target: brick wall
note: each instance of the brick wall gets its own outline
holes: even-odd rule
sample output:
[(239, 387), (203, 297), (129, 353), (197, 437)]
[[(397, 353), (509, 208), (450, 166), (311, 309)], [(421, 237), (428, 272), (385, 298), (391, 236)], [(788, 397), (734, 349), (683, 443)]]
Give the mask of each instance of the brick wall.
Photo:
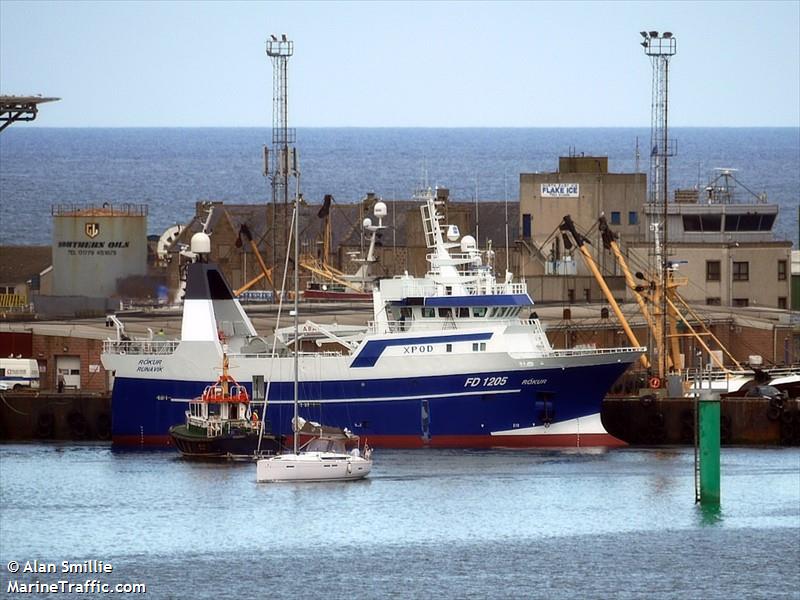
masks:
[[(55, 390), (57, 386), (57, 378), (56, 365), (58, 356), (78, 356), (80, 360), (80, 390), (86, 392), (105, 392), (109, 391), (107, 383), (108, 379), (107, 374), (100, 360), (102, 349), (102, 341), (98, 340), (64, 336), (47, 336), (34, 334), (32, 341), (32, 357), (40, 361), (40, 370), (42, 365), (46, 365), (46, 371), (41, 373), (40, 386), (42, 390)], [(99, 365), (99, 372), (90, 372), (90, 365)]]

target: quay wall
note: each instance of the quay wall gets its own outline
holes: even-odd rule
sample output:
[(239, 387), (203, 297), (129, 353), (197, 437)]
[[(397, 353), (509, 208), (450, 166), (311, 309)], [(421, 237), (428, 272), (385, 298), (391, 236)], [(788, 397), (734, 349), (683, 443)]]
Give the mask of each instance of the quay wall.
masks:
[[(66, 441), (111, 440), (111, 394), (11, 392), (2, 392), (0, 398), (0, 441)], [(694, 400), (690, 398), (624, 397), (607, 397), (604, 402), (601, 416), (603, 424), (612, 435), (634, 446), (689, 445), (694, 444)], [(778, 411), (767, 400), (750, 398), (728, 398), (721, 401), (721, 437), (724, 445), (800, 445), (800, 399), (787, 400)]]
[[(689, 445), (694, 444), (694, 398), (659, 398), (652, 394), (641, 397), (607, 397), (604, 401), (601, 416), (603, 424), (609, 433), (632, 446)], [(726, 445), (800, 445), (800, 398), (787, 400), (781, 409), (772, 406), (768, 400), (757, 398), (726, 398), (721, 400), (721, 442)]]
[(72, 393), (0, 392), (0, 441), (70, 441), (111, 440), (111, 394), (82, 394)]

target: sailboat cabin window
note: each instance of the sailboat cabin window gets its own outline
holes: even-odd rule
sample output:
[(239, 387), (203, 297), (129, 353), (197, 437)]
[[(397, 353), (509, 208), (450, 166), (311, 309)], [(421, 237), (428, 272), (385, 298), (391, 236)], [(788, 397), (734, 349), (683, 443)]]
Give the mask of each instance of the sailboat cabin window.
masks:
[(485, 316), (487, 311), (486, 307), (473, 307), (472, 309), (472, 313), (473, 317), (477, 318), (481, 318)]
[(422, 307), (422, 317), (425, 318), (431, 318), (435, 317), (435, 309), (431, 307)]

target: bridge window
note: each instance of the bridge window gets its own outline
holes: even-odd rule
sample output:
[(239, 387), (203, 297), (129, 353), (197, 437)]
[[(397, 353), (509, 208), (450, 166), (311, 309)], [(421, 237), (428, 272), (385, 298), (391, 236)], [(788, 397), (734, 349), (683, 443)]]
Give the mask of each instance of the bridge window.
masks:
[(720, 232), (722, 220), (720, 214), (701, 214), (699, 215), (683, 215), (683, 223), (684, 231), (691, 232)]
[(725, 231), (767, 231), (771, 230), (775, 220), (776, 215), (771, 214), (747, 213), (745, 214), (729, 214), (725, 216)]
[(472, 313), (473, 317), (480, 318), (484, 317), (486, 315), (487, 311), (486, 307), (473, 307), (472, 309)]
[(469, 308), (467, 307), (461, 307), (457, 308), (457, 316), (460, 318), (469, 318), (470, 314)]
[(422, 317), (425, 318), (431, 318), (435, 317), (435, 309), (431, 307), (422, 307)]
[(452, 318), (453, 314), (452, 308), (448, 307), (441, 307), (443, 308), (439, 308), (439, 317), (442, 318)]

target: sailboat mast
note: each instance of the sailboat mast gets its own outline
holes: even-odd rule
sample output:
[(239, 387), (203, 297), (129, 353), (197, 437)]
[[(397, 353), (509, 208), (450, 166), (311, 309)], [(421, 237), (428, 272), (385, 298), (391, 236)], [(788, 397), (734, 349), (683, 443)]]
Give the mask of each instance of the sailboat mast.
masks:
[[(294, 241), (294, 315), (293, 323), (294, 331), (293, 396), (293, 409), (294, 413), (293, 424), (293, 451), (296, 455), (298, 451), (298, 410), (299, 346), (299, 317), (298, 312), (299, 304), (298, 300), (299, 292), (299, 223), (298, 218), (299, 212), (299, 190), (295, 196), (293, 221)], [(297, 188), (299, 189), (299, 175), (297, 175)]]

